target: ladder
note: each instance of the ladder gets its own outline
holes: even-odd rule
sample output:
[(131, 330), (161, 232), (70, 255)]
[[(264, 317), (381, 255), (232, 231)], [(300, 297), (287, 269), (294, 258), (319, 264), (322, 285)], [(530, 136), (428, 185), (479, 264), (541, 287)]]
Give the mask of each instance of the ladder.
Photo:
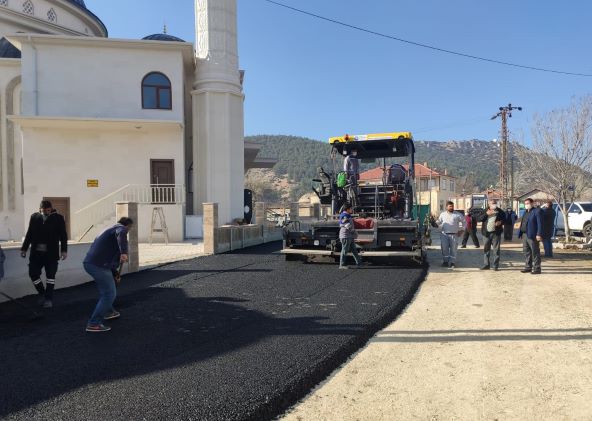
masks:
[[(150, 237), (150, 246), (153, 242), (153, 237), (154, 233), (162, 233), (164, 237), (165, 243), (167, 246), (169, 241), (168, 230), (166, 223), (164, 212), (162, 207), (153, 207)], [(158, 219), (160, 224), (160, 228), (156, 228), (157, 220)]]

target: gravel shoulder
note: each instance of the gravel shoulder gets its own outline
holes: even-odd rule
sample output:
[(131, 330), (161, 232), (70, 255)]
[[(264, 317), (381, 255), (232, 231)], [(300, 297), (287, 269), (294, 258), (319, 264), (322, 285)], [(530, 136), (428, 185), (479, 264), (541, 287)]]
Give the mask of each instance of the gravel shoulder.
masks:
[(438, 267), (439, 251), (430, 251), (431, 270), (412, 304), (397, 320), (374, 336), (368, 344), (328, 380), (284, 416), (282, 420), (428, 420), (469, 419), (480, 420), (569, 419), (590, 419), (592, 415), (592, 262), (590, 254), (557, 252), (554, 259), (543, 259), (543, 275), (535, 276), (518, 272), (523, 266), (520, 245), (516, 242), (503, 245), (501, 268), (499, 272), (477, 270), (482, 262), (482, 249), (461, 249), (457, 269), (453, 271)]

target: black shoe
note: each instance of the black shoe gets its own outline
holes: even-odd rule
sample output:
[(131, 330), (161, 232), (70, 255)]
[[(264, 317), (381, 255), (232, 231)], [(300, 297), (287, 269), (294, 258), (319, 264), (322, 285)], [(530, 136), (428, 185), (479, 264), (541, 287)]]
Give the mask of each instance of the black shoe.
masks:
[(446, 262), (443, 262), (441, 266), (443, 267), (447, 267), (450, 265)]
[(451, 269), (454, 269), (455, 267), (455, 263), (450, 263), (448, 267)]
[(480, 246), (479, 245), (475, 245), (474, 248), (480, 248)]
[(483, 266), (479, 269), (482, 270), (489, 270), (490, 268), (490, 266), (488, 265), (484, 265), (486, 266)]
[(498, 267), (494, 267), (493, 270), (495, 271), (499, 271), (499, 268)]
[(534, 270), (536, 271), (532, 271), (531, 274), (536, 275), (541, 274), (541, 270)]
[(529, 273), (533, 270), (529, 268), (525, 268), (520, 271), (522, 273)]
[(466, 245), (463, 245), (459, 248), (466, 248)]

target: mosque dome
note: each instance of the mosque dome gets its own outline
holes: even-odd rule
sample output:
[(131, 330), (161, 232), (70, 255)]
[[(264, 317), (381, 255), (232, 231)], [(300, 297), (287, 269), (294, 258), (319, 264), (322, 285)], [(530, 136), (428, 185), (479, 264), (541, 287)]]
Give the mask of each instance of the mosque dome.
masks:
[(85, 36), (108, 37), (108, 31), (105, 25), (93, 12), (88, 9), (84, 0), (54, 0), (42, 2), (35, 0), (28, 1), (20, 0), (0, 0), (0, 21), (7, 26), (5, 32), (14, 32), (34, 33), (75, 36), (81, 35)]
[(21, 57), (21, 51), (18, 49), (11, 43), (5, 38), (1, 38), (3, 39), (0, 39), (0, 58), (16, 58), (20, 59)]
[(87, 9), (85, 4), (84, 0), (67, 0), (70, 2), (75, 4), (84, 9)]
[(162, 34), (155, 34), (144, 37), (143, 40), (166, 41), (179, 42), (185, 42), (184, 40), (174, 36), (164, 33), (160, 33)]

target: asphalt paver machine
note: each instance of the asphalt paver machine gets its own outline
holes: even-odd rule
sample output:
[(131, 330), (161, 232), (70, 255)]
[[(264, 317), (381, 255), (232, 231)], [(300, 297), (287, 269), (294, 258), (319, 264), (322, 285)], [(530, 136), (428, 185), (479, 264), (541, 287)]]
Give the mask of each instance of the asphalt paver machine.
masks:
[[(294, 221), (284, 227), (284, 244), (282, 252), (288, 260), (305, 260), (319, 256), (338, 258), (341, 250), (339, 235), (339, 214), (346, 204), (352, 205), (354, 210), (354, 223), (358, 234), (356, 244), (362, 257), (391, 258), (407, 257), (422, 264), (426, 257), (425, 244), (429, 242), (429, 222), (421, 220), (415, 186), (414, 144), (411, 132), (397, 132), (335, 137), (329, 139), (333, 168), (330, 172), (319, 167), (319, 178), (314, 180), (313, 189), (318, 196), (322, 206), (331, 208), (328, 216), (321, 220), (311, 222), (303, 229), (304, 224)], [(344, 186), (342, 180), (347, 176), (340, 171), (342, 160), (355, 150), (361, 162), (380, 162), (382, 166), (373, 170), (375, 174), (371, 180), (350, 181)]]

